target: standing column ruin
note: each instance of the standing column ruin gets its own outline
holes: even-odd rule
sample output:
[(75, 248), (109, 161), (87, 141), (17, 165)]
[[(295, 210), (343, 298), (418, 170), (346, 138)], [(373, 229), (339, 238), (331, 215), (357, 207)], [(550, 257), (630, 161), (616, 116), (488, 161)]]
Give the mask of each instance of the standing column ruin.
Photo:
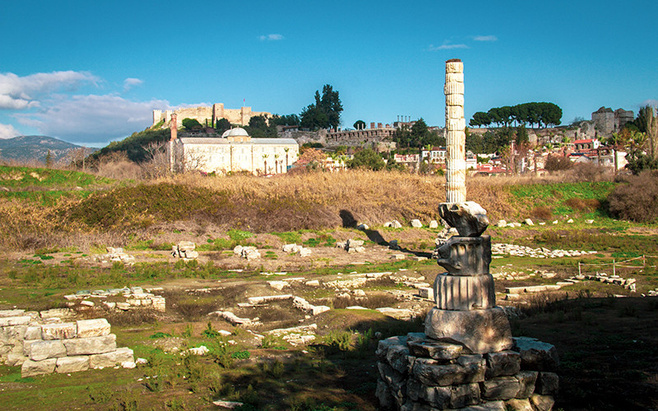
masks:
[(466, 172), (465, 153), (465, 129), (464, 106), (464, 86), (463, 63), (458, 59), (446, 60), (444, 93), (446, 102), (445, 111), (447, 157), (446, 166), (446, 203), (460, 203), (466, 201), (466, 195), (465, 176)]

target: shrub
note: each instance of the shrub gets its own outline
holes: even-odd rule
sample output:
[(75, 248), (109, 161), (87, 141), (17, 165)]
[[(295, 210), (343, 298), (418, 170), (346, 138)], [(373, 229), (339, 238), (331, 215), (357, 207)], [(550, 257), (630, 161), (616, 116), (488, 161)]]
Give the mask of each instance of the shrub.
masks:
[(567, 200), (564, 203), (575, 211), (585, 211), (583, 210), (594, 211), (600, 207), (600, 202), (595, 199), (589, 199), (571, 198)]
[(553, 215), (552, 211), (549, 207), (545, 206), (540, 206), (532, 209), (530, 213), (532, 217), (543, 220), (547, 220), (551, 219)]
[(554, 171), (565, 170), (569, 169), (573, 167), (573, 163), (569, 159), (569, 158), (565, 156), (561, 156), (549, 155), (545, 163), (545, 169), (548, 171)]
[(618, 185), (608, 196), (609, 208), (611, 214), (616, 217), (626, 220), (638, 222), (653, 222), (658, 220), (658, 172), (644, 172), (637, 176), (631, 176), (627, 177), (626, 183)]

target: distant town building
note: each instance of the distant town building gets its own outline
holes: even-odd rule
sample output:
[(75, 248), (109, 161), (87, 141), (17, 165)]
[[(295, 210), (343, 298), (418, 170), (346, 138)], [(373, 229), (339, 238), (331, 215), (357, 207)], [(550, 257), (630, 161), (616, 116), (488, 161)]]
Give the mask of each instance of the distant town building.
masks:
[(388, 124), (370, 122), (370, 128), (354, 130), (329, 130), (326, 139), (327, 146), (337, 146), (341, 145), (348, 146), (359, 146), (372, 145), (377, 148), (381, 142), (393, 140), (395, 134), (398, 129)]
[(622, 109), (618, 109), (614, 111), (610, 108), (602, 107), (593, 113), (592, 114), (592, 120), (595, 124), (595, 128), (599, 135), (609, 136), (613, 133), (618, 132), (622, 129), (625, 124), (634, 120), (634, 115), (633, 111), (627, 111)]
[(598, 139), (585, 139), (583, 140), (575, 140), (573, 143), (574, 146), (576, 151), (596, 150), (600, 147), (600, 143)]
[(183, 171), (196, 170), (208, 173), (217, 173), (222, 174), (240, 172), (247, 172), (257, 175), (265, 175), (286, 173), (288, 169), (299, 157), (299, 145), (295, 140), (283, 138), (251, 138), (243, 128), (235, 128), (227, 131), (220, 137), (189, 137), (181, 136), (176, 138), (172, 127), (172, 139), (170, 143), (170, 153), (171, 169), (178, 172)]
[(223, 103), (217, 103), (210, 106), (203, 106), (182, 108), (175, 110), (153, 110), (153, 126), (161, 122), (168, 126), (174, 113), (177, 118), (177, 127), (181, 128), (183, 120), (187, 118), (196, 120), (203, 125), (208, 125), (213, 126), (217, 120), (224, 118), (232, 124), (244, 126), (248, 125), (251, 118), (258, 116), (263, 116), (267, 118), (271, 118), (272, 114), (268, 112), (256, 112), (252, 111), (251, 107), (242, 107), (239, 109), (225, 109)]

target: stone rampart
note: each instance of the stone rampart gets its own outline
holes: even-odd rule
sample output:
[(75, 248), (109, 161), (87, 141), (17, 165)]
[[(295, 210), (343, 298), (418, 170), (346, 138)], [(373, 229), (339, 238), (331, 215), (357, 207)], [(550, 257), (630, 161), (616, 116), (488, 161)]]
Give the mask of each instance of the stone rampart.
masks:
[(99, 368), (119, 366), (130, 368), (134, 367), (133, 351), (128, 348), (116, 348), (116, 335), (110, 333), (111, 326), (106, 319), (68, 320), (64, 323), (60, 317), (51, 317), (44, 312), (27, 312), (23, 310), (0, 310), (0, 363), (5, 363), (10, 366), (21, 366), (21, 376), (26, 377), (51, 373), (66, 373), (82, 371), (92, 368)]

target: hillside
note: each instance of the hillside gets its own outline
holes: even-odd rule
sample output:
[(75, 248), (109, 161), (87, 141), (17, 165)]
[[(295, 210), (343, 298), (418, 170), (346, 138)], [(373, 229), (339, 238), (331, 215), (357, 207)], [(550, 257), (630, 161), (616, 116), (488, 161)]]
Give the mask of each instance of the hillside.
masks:
[(83, 147), (60, 140), (56, 138), (45, 136), (32, 136), (20, 136), (9, 139), (0, 139), (0, 159), (9, 160), (13, 160), (22, 162), (31, 161), (45, 162), (47, 154), (50, 150), (53, 164), (65, 158), (71, 150)]

